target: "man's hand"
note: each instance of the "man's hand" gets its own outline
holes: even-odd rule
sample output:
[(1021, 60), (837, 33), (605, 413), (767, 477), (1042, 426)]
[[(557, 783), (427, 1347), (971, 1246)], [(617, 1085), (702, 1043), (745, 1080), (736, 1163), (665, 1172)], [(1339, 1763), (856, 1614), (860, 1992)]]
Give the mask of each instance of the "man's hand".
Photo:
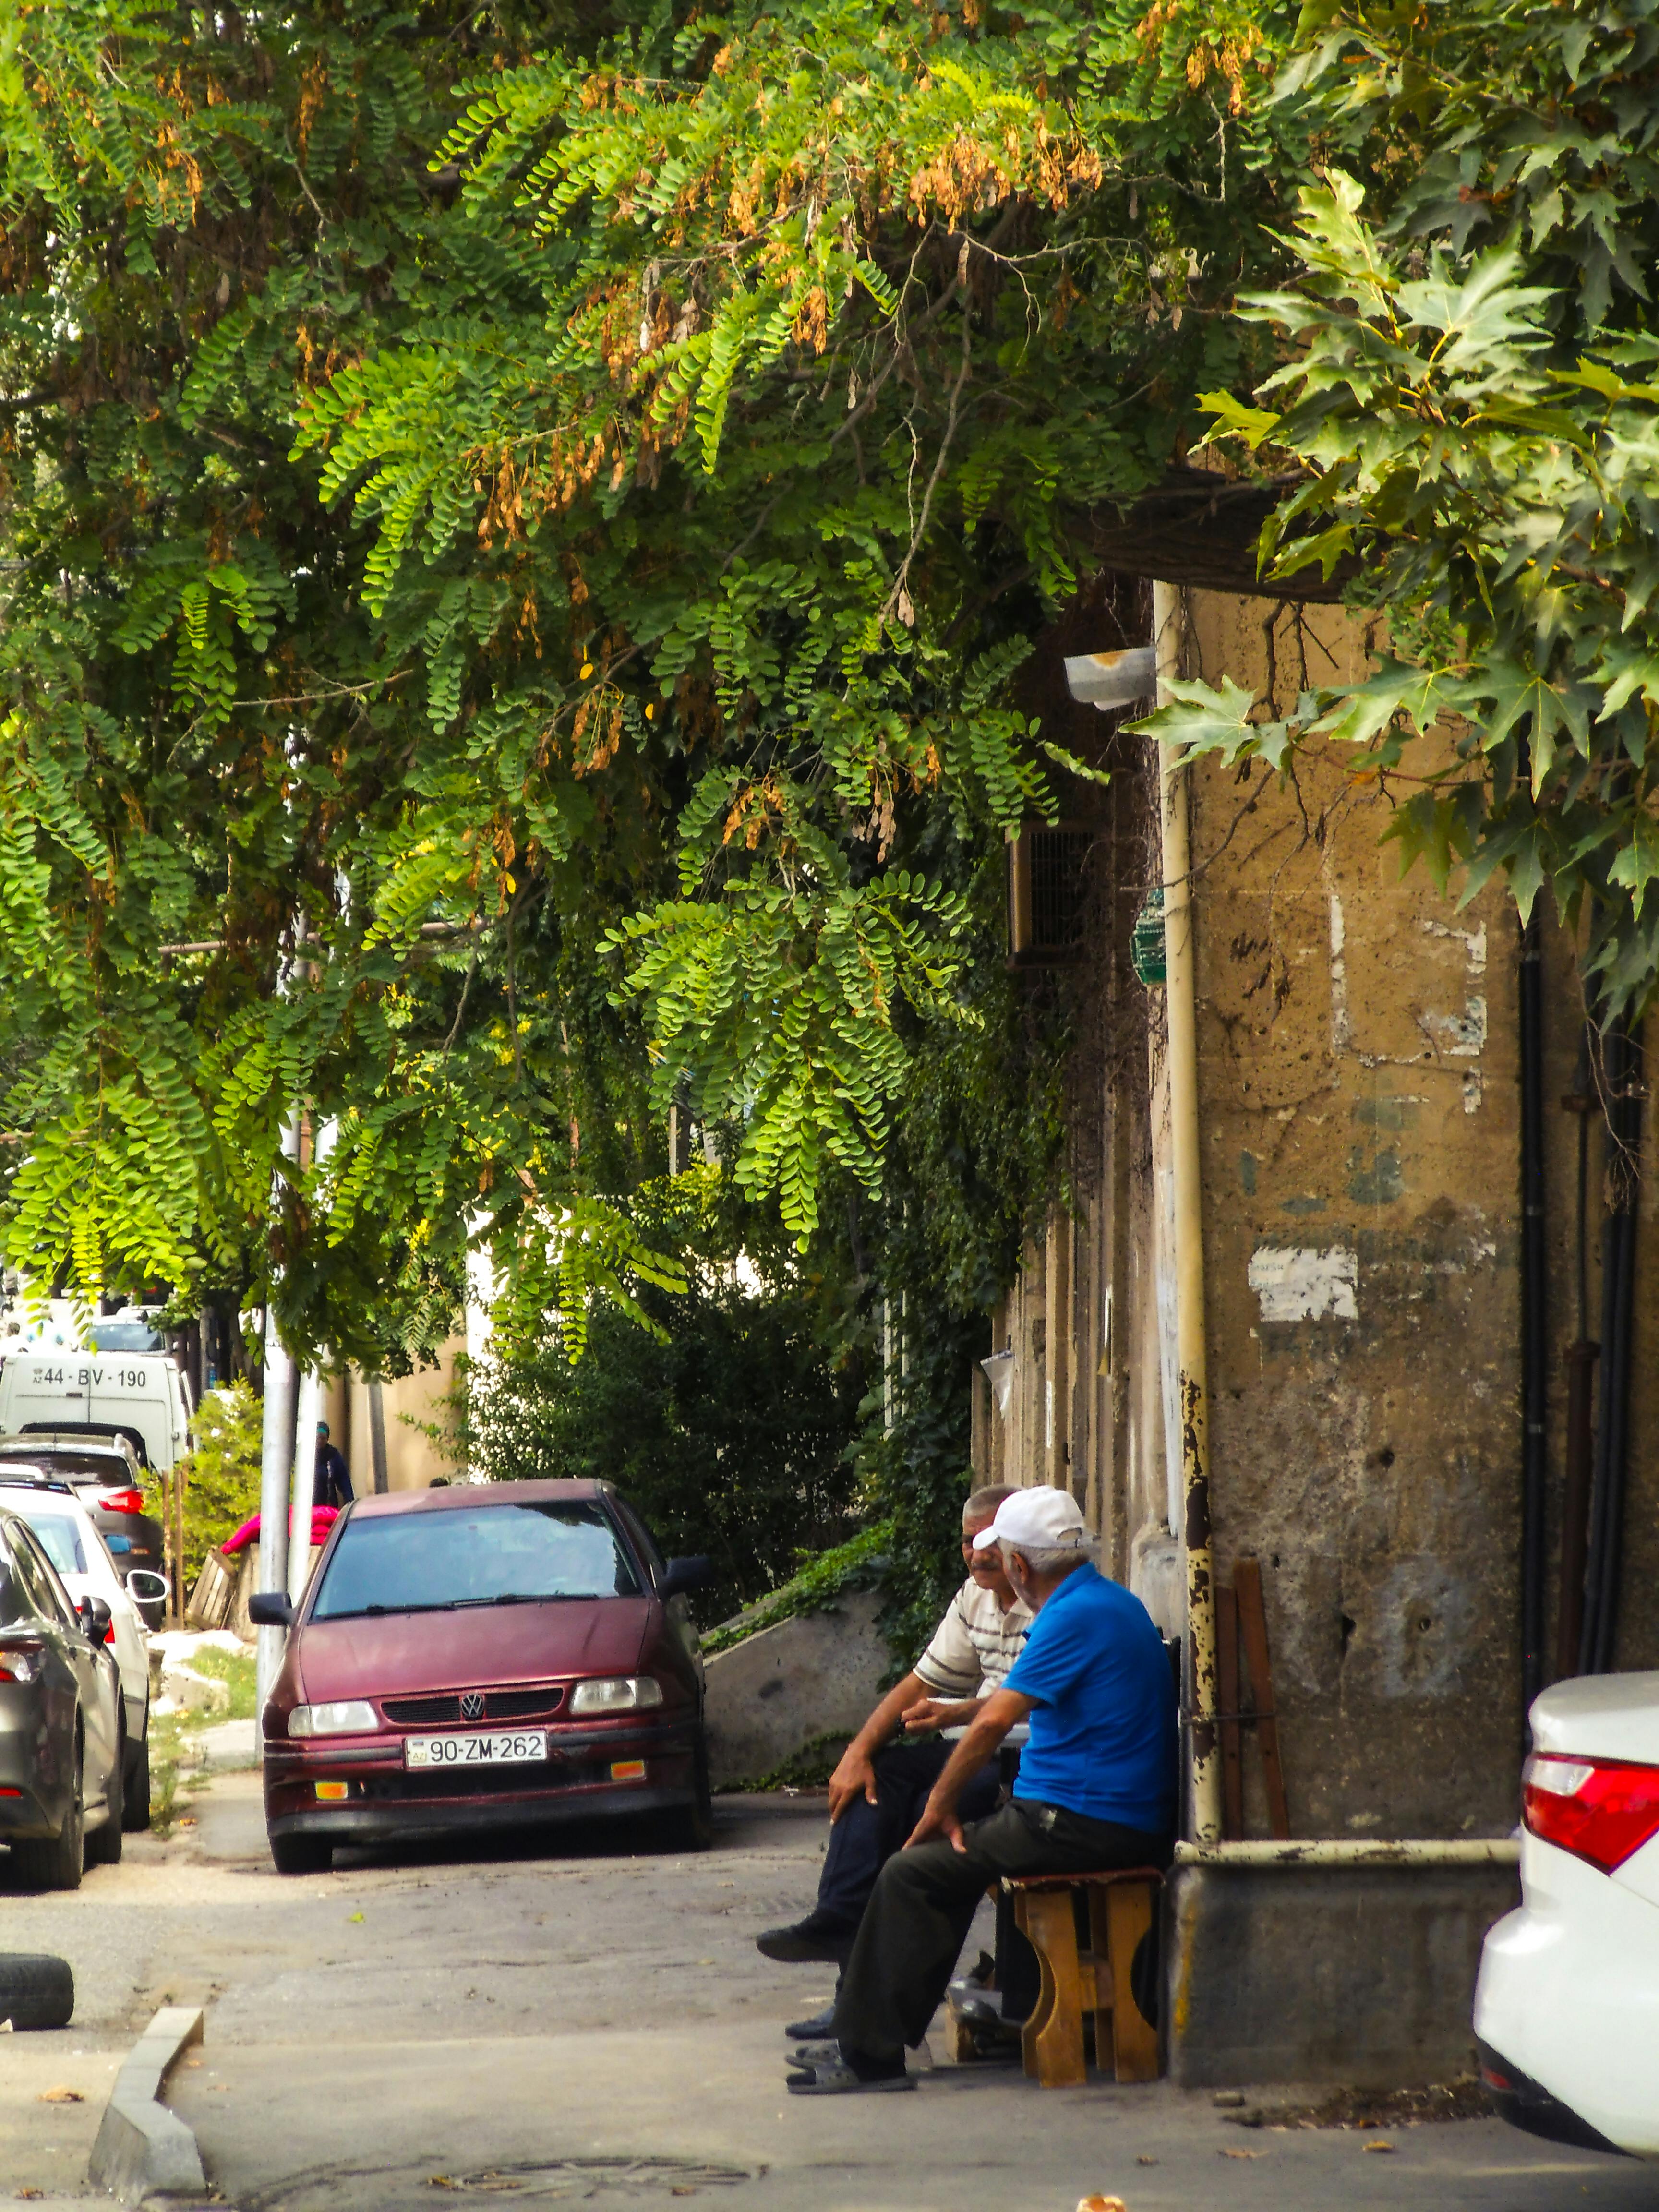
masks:
[(848, 1808), (861, 1794), (872, 1806), (878, 1802), (876, 1779), (870, 1755), (855, 1741), (850, 1744), (829, 1779), (828, 1796), (830, 1821), (835, 1824)]
[(924, 1734), (957, 1725), (969, 1725), (977, 1716), (979, 1710), (978, 1700), (949, 1701), (929, 1697), (918, 1701), (905, 1711), (902, 1717), (903, 1727), (910, 1733)]
[(965, 1853), (966, 1848), (963, 1828), (951, 1803), (937, 1803), (931, 1796), (917, 1824), (907, 1840), (906, 1850), (945, 1836), (957, 1853)]

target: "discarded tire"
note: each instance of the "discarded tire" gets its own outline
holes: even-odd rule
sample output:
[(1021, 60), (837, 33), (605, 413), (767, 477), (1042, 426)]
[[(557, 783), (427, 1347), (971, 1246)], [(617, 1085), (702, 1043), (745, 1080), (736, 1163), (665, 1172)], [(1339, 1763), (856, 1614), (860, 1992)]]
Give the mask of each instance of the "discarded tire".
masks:
[(65, 2027), (72, 2018), (75, 1999), (73, 1976), (68, 1961), (53, 1954), (0, 1954), (0, 2021), (7, 2021), (16, 2031)]

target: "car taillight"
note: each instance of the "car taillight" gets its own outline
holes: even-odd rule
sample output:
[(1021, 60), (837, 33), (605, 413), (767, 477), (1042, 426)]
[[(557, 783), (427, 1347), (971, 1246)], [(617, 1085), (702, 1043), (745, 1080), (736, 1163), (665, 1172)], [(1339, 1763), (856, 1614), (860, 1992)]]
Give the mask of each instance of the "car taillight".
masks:
[(1528, 1757), (1523, 1769), (1523, 1820), (1527, 1830), (1607, 1873), (1613, 1871), (1659, 1831), (1659, 1765), (1541, 1753)]
[(116, 1642), (116, 1636), (113, 1618), (112, 1617), (106, 1628), (103, 1638), (105, 1644), (113, 1646)]
[(112, 1512), (137, 1514), (143, 1511), (144, 1503), (142, 1492), (134, 1487), (100, 1494), (97, 1501), (100, 1510)]

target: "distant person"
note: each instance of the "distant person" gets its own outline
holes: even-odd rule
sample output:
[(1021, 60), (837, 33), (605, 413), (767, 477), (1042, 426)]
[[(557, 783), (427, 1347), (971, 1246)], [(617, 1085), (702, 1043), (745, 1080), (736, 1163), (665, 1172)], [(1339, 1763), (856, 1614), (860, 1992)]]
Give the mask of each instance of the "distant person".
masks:
[(354, 1492), (344, 1457), (330, 1440), (329, 1424), (325, 1420), (318, 1421), (313, 1504), (342, 1509), (354, 1501)]
[[(248, 1545), (260, 1540), (261, 1516), (257, 1513), (239, 1528), (219, 1548), (226, 1557), (234, 1557)], [(314, 1548), (325, 1541), (329, 1532), (338, 1516), (337, 1509), (317, 1504), (312, 1510), (310, 1542)], [(290, 1507), (289, 1522), (290, 1534), (294, 1527), (293, 1512)]]

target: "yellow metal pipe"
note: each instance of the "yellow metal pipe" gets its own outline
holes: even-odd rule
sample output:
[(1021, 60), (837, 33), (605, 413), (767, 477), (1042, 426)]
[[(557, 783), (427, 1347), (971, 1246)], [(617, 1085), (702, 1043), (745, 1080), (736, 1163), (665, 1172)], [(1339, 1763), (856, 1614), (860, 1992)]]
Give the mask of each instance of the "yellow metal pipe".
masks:
[[(1167, 745), (1162, 753), (1160, 787), (1166, 968), (1166, 1054), (1175, 1210), (1177, 1351), (1190, 1670), (1190, 1795), (1193, 1837), (1200, 1844), (1221, 1837), (1221, 1774), (1217, 1727), (1217, 1634), (1210, 1511), (1206, 1334), (1195, 1000), (1195, 954), (1190, 848), (1188, 772)], [(1169, 680), (1180, 676), (1184, 625), (1180, 592), (1174, 586), (1154, 582), (1153, 611), (1159, 705), (1170, 702)]]

